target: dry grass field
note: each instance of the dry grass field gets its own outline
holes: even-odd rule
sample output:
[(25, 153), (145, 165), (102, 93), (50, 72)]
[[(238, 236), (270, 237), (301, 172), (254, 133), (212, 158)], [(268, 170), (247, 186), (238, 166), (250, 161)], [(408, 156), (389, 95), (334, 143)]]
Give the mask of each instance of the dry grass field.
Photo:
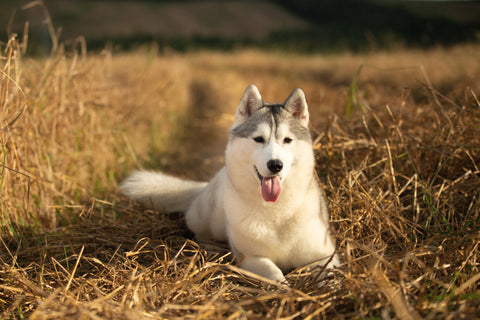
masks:
[[(438, 319), (472, 319), (480, 315), (480, 64), (478, 44), (424, 51), (401, 50), (397, 52), (356, 55), (301, 55), (259, 51), (176, 53), (158, 55), (154, 48), (116, 54), (107, 51), (92, 55), (59, 50), (45, 59), (21, 57), (22, 46), (14, 39), (1, 46), (0, 67), (1, 212), (0, 275), (0, 317), (7, 319)], [(147, 210), (118, 194), (118, 182), (135, 168), (152, 168), (195, 179), (208, 179), (223, 163), (223, 150), (234, 110), (247, 84), (256, 83), (267, 102), (283, 101), (294, 87), (303, 88), (309, 101), (317, 160), (317, 172), (328, 198), (332, 226), (343, 265), (318, 288), (307, 270), (297, 269), (287, 275), (289, 289), (243, 274), (227, 249), (220, 244), (217, 251), (205, 251), (185, 228), (181, 214), (164, 214)]]

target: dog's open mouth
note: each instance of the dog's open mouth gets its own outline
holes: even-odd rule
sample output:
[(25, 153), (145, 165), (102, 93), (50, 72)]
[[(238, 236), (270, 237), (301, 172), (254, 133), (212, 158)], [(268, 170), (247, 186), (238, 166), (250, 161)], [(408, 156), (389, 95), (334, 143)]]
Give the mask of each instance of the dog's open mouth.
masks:
[(261, 184), (261, 189), (263, 200), (269, 202), (273, 202), (277, 201), (279, 197), (282, 190), (282, 184), (279, 176), (275, 176), (265, 177), (261, 175), (256, 166), (254, 166), (256, 172)]

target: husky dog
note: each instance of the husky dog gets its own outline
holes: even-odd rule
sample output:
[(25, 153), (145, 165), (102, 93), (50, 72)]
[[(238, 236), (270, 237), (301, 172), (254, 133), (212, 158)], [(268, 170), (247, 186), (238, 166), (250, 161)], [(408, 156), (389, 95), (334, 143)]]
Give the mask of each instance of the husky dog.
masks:
[(340, 263), (335, 253), (335, 246), (329, 234), (328, 214), (326, 202), (314, 173), (314, 157), (310, 132), (308, 127), (309, 116), (307, 103), (302, 89), (295, 89), (283, 104), (265, 104), (256, 86), (250, 85), (246, 89), (236, 110), (225, 154), (226, 164), (209, 183), (184, 180), (161, 173), (142, 171), (135, 172), (120, 185), (124, 194), (158, 210), (170, 212), (185, 212), (186, 225), (195, 235), (198, 241), (212, 240), (217, 241), (227, 241), (243, 269), (273, 280), (285, 281), (284, 273), (297, 267), (313, 263), (320, 266), (333, 267)]

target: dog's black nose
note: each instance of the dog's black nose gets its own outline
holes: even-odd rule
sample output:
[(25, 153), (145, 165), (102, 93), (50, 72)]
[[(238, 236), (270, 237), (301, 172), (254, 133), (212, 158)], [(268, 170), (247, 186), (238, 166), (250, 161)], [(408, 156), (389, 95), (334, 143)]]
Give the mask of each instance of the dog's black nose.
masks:
[(277, 173), (281, 171), (283, 167), (283, 164), (281, 160), (269, 160), (267, 163), (267, 167), (273, 174)]

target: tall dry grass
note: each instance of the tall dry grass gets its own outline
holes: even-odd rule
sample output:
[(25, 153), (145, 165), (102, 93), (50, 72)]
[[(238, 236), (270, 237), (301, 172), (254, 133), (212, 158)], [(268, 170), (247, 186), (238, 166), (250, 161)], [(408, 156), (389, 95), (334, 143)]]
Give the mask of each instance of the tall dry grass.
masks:
[[(451, 319), (476, 317), (479, 313), (480, 134), (480, 64), (477, 45), (362, 55), (310, 56), (252, 51), (225, 53), (206, 52), (158, 55), (153, 48), (122, 54), (65, 52), (60, 45), (50, 58), (34, 59), (21, 57), (22, 44), (13, 38), (2, 47), (0, 105), (2, 111), (0, 138), (2, 143), (1, 192), (0, 308), (3, 318), (62, 319), (226, 318), (339, 319), (352, 318)], [(295, 270), (287, 276), (291, 288), (282, 288), (246, 275), (237, 268), (227, 248), (219, 245), (218, 250), (207, 251), (197, 245), (185, 227), (181, 216), (147, 211), (119, 195), (116, 183), (135, 167), (151, 167), (191, 178), (208, 179), (222, 164), (224, 146), (234, 109), (246, 85), (257, 83), (266, 101), (282, 101), (294, 87), (303, 87), (309, 102), (317, 156), (317, 171), (327, 194), (342, 266), (318, 289), (307, 270)]]

